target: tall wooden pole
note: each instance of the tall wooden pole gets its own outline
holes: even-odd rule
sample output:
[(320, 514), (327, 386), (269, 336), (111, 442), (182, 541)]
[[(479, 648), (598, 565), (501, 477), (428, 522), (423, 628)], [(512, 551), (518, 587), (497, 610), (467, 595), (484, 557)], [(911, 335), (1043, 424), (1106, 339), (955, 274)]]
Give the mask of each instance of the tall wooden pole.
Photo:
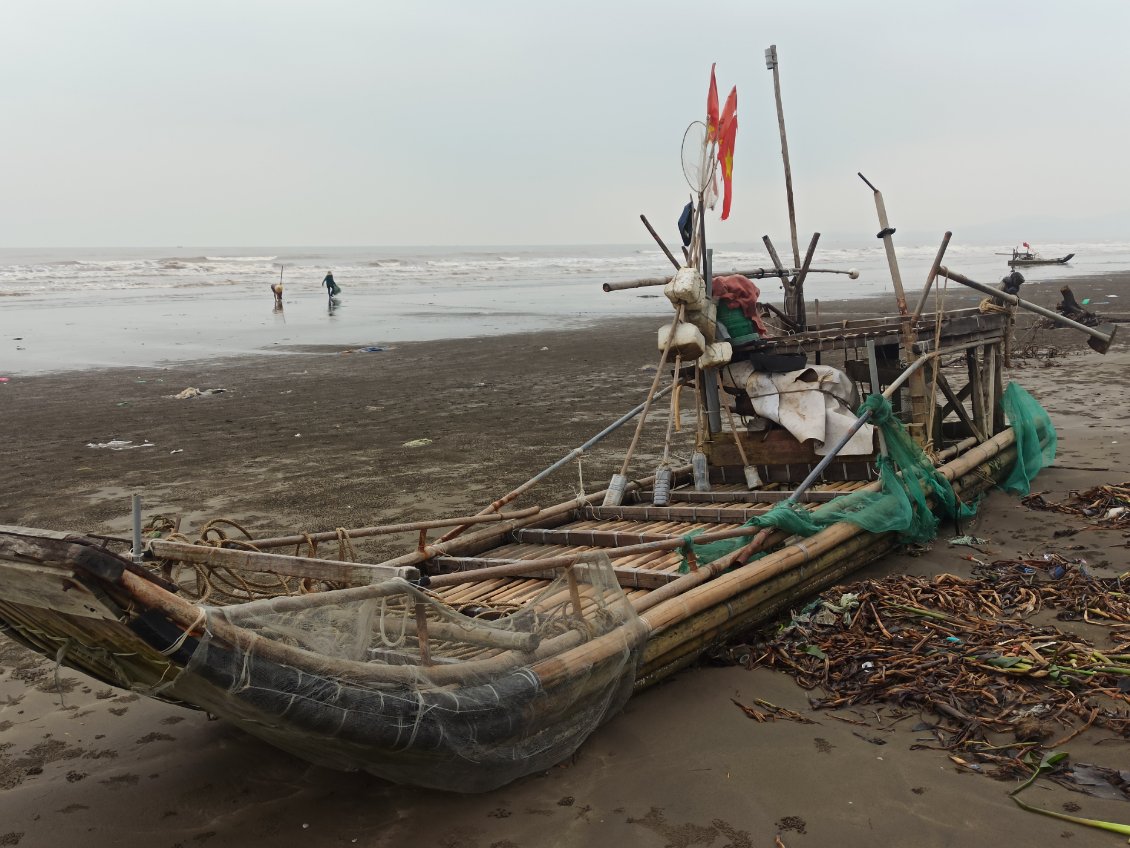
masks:
[(773, 77), (776, 106), (784, 167), (791, 239), (794, 258), (793, 267), (800, 267), (800, 259), (790, 163), (783, 111), (776, 46), (772, 44), (765, 52), (766, 67), (772, 71)]
[[(910, 362), (915, 355), (914, 346), (916, 335), (910, 314), (892, 239), (895, 229), (890, 226), (882, 194), (861, 172), (857, 174), (873, 192), (880, 228), (878, 236), (883, 241), (901, 320), (901, 345), (903, 357)], [(927, 399), (924, 375), (917, 371), (909, 386), (911, 401), (911, 422), (908, 428), (921, 445), (925, 440), (925, 429), (927, 418)], [(933, 415), (932, 408), (928, 414)]]

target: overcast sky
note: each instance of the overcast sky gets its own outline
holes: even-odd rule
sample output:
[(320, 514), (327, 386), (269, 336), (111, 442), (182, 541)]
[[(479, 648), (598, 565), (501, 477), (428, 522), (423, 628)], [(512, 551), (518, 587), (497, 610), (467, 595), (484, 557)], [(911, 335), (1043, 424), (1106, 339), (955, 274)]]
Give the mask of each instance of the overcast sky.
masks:
[(763, 61), (764, 47), (777, 44), (801, 238), (815, 230), (852, 237), (877, 231), (871, 194), (855, 175), (860, 170), (883, 191), (892, 223), (904, 232), (937, 233), (962, 226), (977, 234), (1022, 218), (1054, 230), (1081, 223), (1104, 239), (1130, 223), (1129, 4), (1126, 0), (1059, 2), (763, 2), (462, 0), (458, 2), (191, 0), (4, 0), (0, 7), (0, 142), (4, 155), (0, 195), (0, 246), (580, 244), (640, 242), (642, 211), (668, 231), (687, 193), (678, 153), (686, 124), (703, 116), (711, 62), (717, 62), (721, 94), (738, 85), (739, 111), (733, 214), (710, 230), (719, 241), (752, 242), (768, 231), (787, 245), (787, 216), (771, 76)]

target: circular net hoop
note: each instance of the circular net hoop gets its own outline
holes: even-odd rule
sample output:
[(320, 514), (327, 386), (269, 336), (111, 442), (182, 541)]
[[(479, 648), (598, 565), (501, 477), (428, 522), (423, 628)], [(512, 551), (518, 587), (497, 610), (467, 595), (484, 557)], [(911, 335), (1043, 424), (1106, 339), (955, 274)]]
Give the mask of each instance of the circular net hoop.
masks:
[(716, 162), (707, 139), (707, 128), (704, 122), (696, 121), (690, 124), (685, 132), (682, 144), (682, 166), (685, 177), (691, 189), (697, 194), (705, 193), (712, 183)]

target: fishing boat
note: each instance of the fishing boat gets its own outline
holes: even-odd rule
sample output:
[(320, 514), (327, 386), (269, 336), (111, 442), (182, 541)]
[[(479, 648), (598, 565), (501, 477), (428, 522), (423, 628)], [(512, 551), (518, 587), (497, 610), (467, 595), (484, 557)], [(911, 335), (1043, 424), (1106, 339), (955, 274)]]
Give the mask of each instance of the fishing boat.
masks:
[(1025, 250), (1013, 249), (1007, 264), (1011, 267), (1021, 267), (1041, 265), (1066, 264), (1076, 255), (1071, 253), (1061, 257), (1046, 258), (1033, 251), (1025, 244)]
[[(238, 533), (216, 522), (189, 533), (174, 525), (145, 533), (137, 495), (131, 537), (0, 526), (0, 631), (36, 652), (112, 686), (206, 712), (316, 764), (371, 773), (399, 783), (465, 792), (490, 790), (565, 760), (634, 694), (690, 665), (708, 648), (798, 603), (907, 541), (929, 539), (941, 516), (965, 517), (980, 493), (999, 483), (1020, 491), (1054, 452), (1054, 429), (1036, 402), (1003, 377), (1011, 308), (1040, 309), (942, 266), (947, 233), (915, 310), (907, 306), (880, 191), (873, 191), (897, 295), (894, 314), (824, 325), (807, 322), (803, 289), (819, 235), (798, 267), (785, 268), (766, 238), (774, 269), (717, 276), (705, 238), (707, 174), (699, 174), (690, 248), (674, 269), (670, 278), (608, 284), (606, 291), (661, 284), (675, 315), (659, 332), (658, 365), (647, 396), (592, 438), (475, 513), (321, 532)], [(607, 486), (552, 505), (537, 502), (537, 484), (633, 421), (635, 432)], [(783, 308), (747, 303), (759, 320), (723, 339), (723, 279), (777, 277), (787, 289)], [(985, 290), (1003, 305), (998, 311), (923, 309), (932, 284), (941, 277)], [(365, 546), (391, 534), (409, 536), (404, 555), (372, 557)], [(666, 435), (635, 460), (649, 414), (666, 415)], [(1082, 327), (1098, 350), (1110, 345), (1113, 329)]]

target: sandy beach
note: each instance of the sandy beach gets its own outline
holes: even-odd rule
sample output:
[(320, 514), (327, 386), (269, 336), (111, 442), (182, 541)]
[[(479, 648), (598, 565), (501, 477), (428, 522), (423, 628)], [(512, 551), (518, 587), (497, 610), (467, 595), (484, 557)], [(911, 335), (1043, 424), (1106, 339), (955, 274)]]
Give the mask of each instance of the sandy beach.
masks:
[[(38, 846), (442, 846), (454, 848), (608, 845), (734, 848), (784, 846), (1115, 845), (1119, 837), (1023, 812), (1007, 797), (1014, 785), (960, 769), (940, 750), (914, 750), (913, 721), (888, 729), (877, 715), (859, 716), (875, 729), (866, 731), (809, 709), (807, 694), (783, 673), (699, 665), (642, 694), (590, 738), (571, 761), (486, 795), (460, 796), (394, 786), (364, 775), (332, 772), (288, 756), (205, 715), (112, 689), (38, 657), (0, 636), (0, 845)], [(8, 438), (0, 500), (0, 524), (123, 534), (129, 529), (130, 493), (142, 493), (145, 515), (179, 515), (187, 528), (221, 516), (258, 532), (360, 526), (474, 511), (575, 447), (641, 400), (655, 372), (655, 316), (514, 334), (381, 345), (379, 350), (300, 342), (267, 356), (260, 351), (169, 365), (22, 375), (0, 386), (0, 423)], [(1057, 462), (1036, 481), (1049, 501), (1062, 501), (1073, 491), (1130, 479), (1125, 422), (1130, 416), (1130, 349), (1121, 336), (1106, 357), (1089, 350), (1078, 332), (1021, 332), (1034, 348), (1015, 357), (1010, 377), (1030, 390), (1051, 413), (1061, 442)], [(984, 538), (993, 559), (1069, 551), (1106, 576), (1127, 570), (1126, 539), (1119, 531), (1091, 529), (1058, 539), (1055, 530), (1086, 526), (1082, 518), (1027, 510), (1017, 498), (993, 491), (968, 532)], [(603, 487), (631, 433), (619, 433), (537, 492), (542, 504)], [(857, 575), (970, 573), (969, 549), (947, 545), (945, 529), (926, 553), (888, 557)], [(1130, 807), (1042, 784), (1030, 792), (1034, 804), (1129, 823)], [(1073, 759), (1116, 768), (1130, 767), (1128, 746), (1089, 729), (1067, 745)], [(800, 712), (818, 723), (752, 722), (734, 703), (759, 698)], [(1130, 271), (1069, 281), (1079, 298), (1130, 292)], [(822, 321), (892, 308), (887, 299), (822, 302)], [(1028, 286), (1021, 295), (1049, 307), (1058, 300), (1058, 284)], [(414, 538), (365, 547), (372, 556), (408, 549)], [(950, 288), (950, 304), (980, 299)], [(642, 454), (634, 470), (654, 466), (654, 455)], [(177, 398), (188, 387), (206, 391), (201, 397)]]

